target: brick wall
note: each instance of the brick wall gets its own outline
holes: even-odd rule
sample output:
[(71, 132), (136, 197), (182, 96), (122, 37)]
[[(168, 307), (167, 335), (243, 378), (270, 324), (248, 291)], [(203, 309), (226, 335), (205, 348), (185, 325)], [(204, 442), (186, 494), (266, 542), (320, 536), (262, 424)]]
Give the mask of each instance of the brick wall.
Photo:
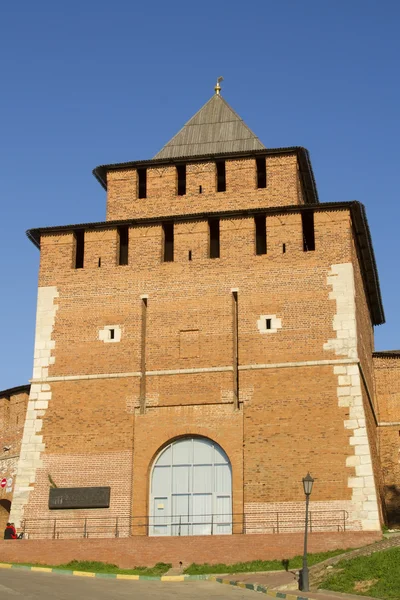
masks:
[[(108, 539), (106, 543), (102, 540), (87, 539), (71, 540), (21, 540), (16, 542), (0, 540), (0, 554), (3, 562), (25, 562), (51, 565), (64, 564), (72, 560), (100, 561), (116, 564), (121, 568), (132, 568), (136, 566), (152, 566), (158, 562), (172, 563), (176, 568), (181, 561), (184, 567), (192, 563), (227, 564), (255, 560), (287, 559), (302, 554), (304, 538), (302, 533), (285, 535), (210, 536), (176, 537), (149, 537), (137, 536), (127, 539)], [(332, 533), (310, 533), (308, 540), (308, 549), (310, 553), (339, 549), (356, 548), (380, 540), (382, 536), (377, 532)]]
[(395, 423), (400, 421), (400, 359), (397, 355), (393, 356), (389, 354), (384, 357), (378, 355), (373, 358), (376, 391), (377, 407), (379, 415), (379, 421), (382, 423)]
[(336, 393), (337, 382), (330, 366), (309, 366), (290, 369), (272, 369), (255, 373), (243, 372), (241, 376), (242, 390), (253, 389), (252, 398), (245, 401), (244, 414), (245, 503), (255, 503), (291, 502), (302, 499), (302, 479), (309, 470), (316, 479), (312, 495), (313, 501), (346, 500), (351, 498), (351, 491), (348, 485), (348, 474), (345, 466), (347, 456), (352, 452), (349, 444), (350, 432), (342, 426), (346, 416), (346, 408), (337, 406)]
[[(148, 514), (149, 474), (153, 460), (162, 446), (172, 439), (184, 435), (204, 435), (220, 444), (231, 460), (233, 475), (233, 512), (239, 513), (271, 509), (271, 503), (280, 503), (280, 511), (290, 513), (290, 503), (302, 501), (301, 479), (309, 469), (317, 478), (313, 499), (329, 512), (331, 502), (341, 502), (342, 509), (347, 511), (352, 495), (347, 483), (355, 468), (345, 464), (352, 452), (349, 430), (345, 430), (346, 408), (337, 404), (337, 379), (331, 366), (317, 361), (338, 361), (336, 352), (324, 345), (336, 333), (331, 329), (336, 309), (327, 282), (332, 265), (355, 262), (351, 244), (351, 227), (348, 210), (315, 212), (315, 252), (304, 252), (301, 213), (274, 215), (267, 218), (267, 255), (255, 256), (253, 217), (221, 219), (221, 258), (208, 259), (208, 225), (204, 219), (175, 225), (175, 260), (171, 263), (161, 263), (162, 225), (130, 227), (128, 266), (117, 266), (117, 229), (86, 231), (84, 269), (73, 269), (74, 243), (73, 233), (42, 236), (39, 289), (51, 289), (57, 309), (48, 321), (51, 356), (40, 360), (39, 370), (45, 369), (46, 401), (40, 405), (41, 441), (45, 446), (24, 513), (26, 519), (59, 515), (61, 511), (48, 511), (49, 474), (59, 487), (112, 485), (112, 507), (97, 512), (99, 517), (132, 514), (139, 518)], [(234, 408), (232, 289), (238, 289), (239, 411)], [(146, 356), (146, 413), (140, 411), (142, 356), (142, 294), (147, 295)], [(271, 335), (259, 332), (259, 318), (267, 313), (277, 316), (283, 326)], [(117, 343), (106, 343), (100, 334), (105, 326), (118, 326), (122, 338)], [(62, 512), (80, 519), (93, 514), (89, 511)], [(184, 341), (189, 331), (191, 342)]]
[[(366, 291), (361, 273), (359, 261), (357, 258), (357, 249), (353, 239), (352, 246), (354, 270), (355, 288), (356, 313), (357, 317), (357, 337), (358, 353), (362, 375), (361, 380), (361, 385), (366, 421), (367, 433), (370, 445), (375, 484), (378, 495), (380, 499), (379, 508), (381, 508), (382, 502), (384, 498), (384, 484), (382, 468), (382, 461), (378, 431), (379, 411), (379, 407), (377, 397), (375, 391), (374, 370), (374, 366), (372, 354), (374, 349), (374, 334), (367, 299)], [(383, 520), (384, 516), (380, 509), (380, 518)]]
[[(221, 259), (207, 259), (207, 223), (203, 221), (176, 225), (175, 260), (172, 264), (160, 262), (162, 233), (161, 226), (130, 228), (130, 265), (116, 266), (116, 230), (86, 232), (85, 269), (71, 269), (73, 242), (72, 234), (45, 236), (42, 240), (40, 286), (57, 286), (59, 294), (57, 316), (52, 335), (56, 345), (54, 364), (49, 366), (49, 377), (136, 372), (140, 370), (140, 342), (141, 294), (148, 294), (148, 369), (172, 369), (189, 367), (213, 367), (230, 365), (232, 361), (231, 288), (239, 288), (241, 362), (279, 362), (335, 357), (334, 353), (321, 352), (323, 342), (331, 335), (333, 308), (327, 297), (326, 277), (331, 263), (349, 262), (348, 216), (345, 211), (329, 213), (329, 227), (322, 227), (326, 214), (315, 214), (317, 251), (303, 253), (300, 214), (272, 216), (267, 219), (268, 255), (254, 256), (254, 222), (252, 218), (221, 220)], [(200, 355), (189, 359), (179, 356), (180, 331), (199, 329)], [(265, 310), (284, 318), (284, 325), (277, 335), (261, 336), (255, 322)], [(99, 340), (99, 330), (107, 324), (120, 324), (124, 328), (119, 344), (106, 344)], [(190, 248), (194, 257), (190, 263), (187, 258)], [(282, 243), (286, 243), (286, 252), (282, 253)], [(333, 234), (338, 243), (332, 244)], [(101, 269), (97, 266), (101, 256)]]
[(353, 238), (352, 243), (355, 289), (356, 320), (357, 330), (357, 346), (360, 363), (360, 380), (363, 403), (365, 413), (366, 431), (369, 442), (375, 485), (379, 501), (378, 505), (380, 510), (380, 518), (382, 521), (384, 517), (381, 510), (381, 503), (384, 495), (381, 459), (379, 450), (378, 427), (378, 404), (376, 398), (374, 380), (374, 368), (372, 356), (374, 345), (374, 338), (373, 327), (369, 310), (366, 291), (362, 277), (357, 251), (356, 245)]
[(382, 473), (387, 519), (390, 525), (399, 526), (400, 502), (400, 359), (396, 356), (387, 355), (386, 357), (379, 356), (373, 357), (377, 405), (380, 426), (378, 430), (380, 456), (382, 467)]
[[(195, 162), (187, 164), (187, 181), (186, 196), (177, 196), (177, 180), (176, 167), (172, 165), (158, 165), (147, 168), (147, 197), (139, 200), (137, 189), (137, 172), (133, 169), (112, 171), (107, 174), (107, 220), (125, 219), (141, 217), (165, 216), (173, 214), (188, 214), (201, 211), (212, 212), (219, 210), (243, 209), (301, 204), (303, 199), (296, 154), (266, 157), (267, 173), (267, 187), (262, 189), (256, 188), (256, 159), (236, 159), (226, 160), (226, 192), (216, 192), (216, 171), (214, 162)], [(202, 192), (198, 193), (201, 185)]]
[(12, 480), (11, 486), (0, 487), (0, 532), (4, 529), (5, 524), (8, 520), (10, 503), (12, 500), (15, 478), (20, 451), (22, 434), (28, 400), (29, 386), (26, 390), (4, 395), (0, 394), (0, 481), (4, 478), (8, 480)]

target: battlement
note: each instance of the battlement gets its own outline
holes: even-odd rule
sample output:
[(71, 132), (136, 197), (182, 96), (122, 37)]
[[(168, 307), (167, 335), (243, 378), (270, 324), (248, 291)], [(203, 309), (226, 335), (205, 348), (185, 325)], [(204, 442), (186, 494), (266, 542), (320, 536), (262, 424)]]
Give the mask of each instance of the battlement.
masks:
[(183, 215), (203, 212), (311, 204), (318, 204), (318, 199), (307, 151), (301, 148), (259, 151), (250, 155), (244, 154), (195, 159), (180, 160), (173, 163), (158, 160), (99, 167), (93, 172), (107, 190), (107, 220), (158, 217), (179, 214)]

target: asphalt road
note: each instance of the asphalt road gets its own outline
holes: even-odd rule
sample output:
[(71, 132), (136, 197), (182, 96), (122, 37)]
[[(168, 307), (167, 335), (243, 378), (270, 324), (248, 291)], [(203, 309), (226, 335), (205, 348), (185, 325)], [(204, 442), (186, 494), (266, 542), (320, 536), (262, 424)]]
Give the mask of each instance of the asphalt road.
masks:
[(132, 600), (203, 600), (208, 599), (255, 600), (258, 596), (252, 591), (208, 581), (169, 582), (151, 581), (128, 581), (108, 579), (87, 578), (49, 573), (38, 573), (14, 569), (0, 570), (0, 600), (81, 600), (123, 600), (128, 598)]

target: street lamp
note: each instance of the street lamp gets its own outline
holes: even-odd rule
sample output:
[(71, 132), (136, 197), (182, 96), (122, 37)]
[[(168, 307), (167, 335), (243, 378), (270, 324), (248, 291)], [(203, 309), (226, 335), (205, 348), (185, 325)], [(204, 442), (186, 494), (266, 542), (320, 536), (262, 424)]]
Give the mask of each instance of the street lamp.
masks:
[(308, 526), (309, 499), (311, 494), (314, 480), (308, 471), (307, 476), (302, 479), (304, 492), (306, 497), (306, 503), (305, 526), (304, 546), (303, 559), (303, 566), (301, 571), (300, 586), (300, 590), (308, 592), (309, 590), (309, 571), (307, 561), (307, 548)]

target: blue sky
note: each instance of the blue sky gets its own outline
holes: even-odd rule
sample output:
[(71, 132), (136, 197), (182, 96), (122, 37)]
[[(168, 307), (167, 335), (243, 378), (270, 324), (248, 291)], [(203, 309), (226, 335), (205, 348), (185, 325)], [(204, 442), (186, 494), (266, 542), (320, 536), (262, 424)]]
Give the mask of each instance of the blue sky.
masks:
[(321, 202), (358, 199), (365, 204), (374, 243), (387, 323), (375, 329), (376, 349), (400, 348), (399, 278), (398, 273), (399, 180), (400, 86), (398, 77), (400, 4), (392, 0), (341, 0), (334, 2), (282, 0), (175, 2), (138, 3), (126, 0), (72, 0), (67, 3), (23, 0), (1, 7), (0, 68), (0, 191), (2, 230), (0, 241), (1, 292), (0, 296), (1, 334), (0, 389), (23, 384), (31, 378), (39, 253), (24, 235), (27, 228), (103, 220), (105, 216), (105, 193), (90, 171), (99, 164), (151, 158), (212, 95), (216, 77), (223, 74), (223, 95), (267, 147), (302, 145), (310, 150)]

